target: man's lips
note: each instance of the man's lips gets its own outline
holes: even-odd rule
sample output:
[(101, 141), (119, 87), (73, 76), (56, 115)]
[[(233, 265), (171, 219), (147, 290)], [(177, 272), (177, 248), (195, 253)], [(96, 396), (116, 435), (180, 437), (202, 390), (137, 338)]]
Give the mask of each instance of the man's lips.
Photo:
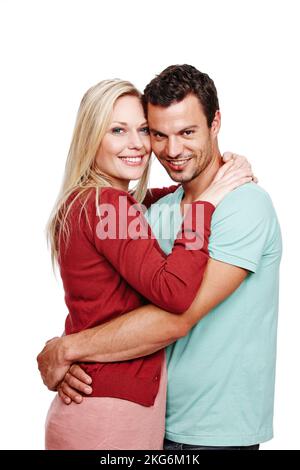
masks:
[(125, 164), (129, 166), (137, 166), (141, 165), (145, 156), (146, 155), (139, 155), (137, 156), (119, 156), (118, 158)]
[(180, 171), (184, 169), (189, 161), (190, 161), (192, 157), (188, 157), (190, 158), (172, 160), (168, 159), (166, 160), (168, 167), (176, 171)]

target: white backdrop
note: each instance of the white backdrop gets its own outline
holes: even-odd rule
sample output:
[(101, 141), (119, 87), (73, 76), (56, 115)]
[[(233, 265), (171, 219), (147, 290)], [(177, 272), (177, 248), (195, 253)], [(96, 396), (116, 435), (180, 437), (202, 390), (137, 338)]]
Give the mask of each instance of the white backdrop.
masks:
[[(299, 126), (299, 26), (297, 16), (297, 1), (253, 0), (236, 1), (168, 0), (134, 1), (68, 0), (0, 0), (1, 84), (0, 88), (1, 214), (1, 378), (1, 435), (0, 446), (4, 449), (42, 449), (44, 418), (53, 395), (43, 385), (38, 374), (35, 359), (45, 340), (62, 333), (66, 311), (60, 281), (53, 276), (43, 230), (59, 188), (76, 113), (81, 97), (88, 87), (105, 78), (127, 78), (141, 88), (166, 66), (177, 63), (189, 63), (210, 74), (218, 89), (223, 121), (220, 137), (221, 151), (232, 150), (246, 155), (252, 163), (261, 185), (271, 194), (281, 222), (284, 241), (284, 253), (281, 270), (281, 286), (275, 414), (275, 438), (261, 447), (265, 449), (300, 449), (298, 426), (300, 420), (299, 397), (299, 331), (300, 327), (298, 294), (299, 242), (298, 232), (299, 170), (298, 130)], [(158, 186), (170, 181), (157, 163), (153, 166), (152, 185)]]

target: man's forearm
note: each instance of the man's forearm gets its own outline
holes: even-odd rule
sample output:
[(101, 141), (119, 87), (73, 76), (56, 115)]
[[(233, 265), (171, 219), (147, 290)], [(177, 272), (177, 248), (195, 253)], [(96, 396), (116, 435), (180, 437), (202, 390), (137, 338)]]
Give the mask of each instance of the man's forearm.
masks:
[(63, 339), (64, 343), (64, 355), (67, 361), (74, 362), (86, 361), (89, 362), (109, 362), (129, 360), (138, 357), (145, 356), (165, 347), (183, 336), (187, 333), (187, 326), (182, 316), (169, 313), (151, 304), (133, 310), (129, 313), (111, 321), (93, 328), (71, 335), (67, 336)]
[(207, 266), (203, 281), (194, 301), (188, 310), (181, 315), (171, 314), (151, 304), (144, 306), (125, 314), (118, 318), (97, 327), (62, 338), (64, 351), (63, 358), (70, 363), (82, 361), (93, 362), (110, 362), (127, 360), (148, 355), (168, 345), (187, 334), (189, 330), (204, 316), (236, 290), (246, 277), (248, 272), (241, 268), (210, 259)]

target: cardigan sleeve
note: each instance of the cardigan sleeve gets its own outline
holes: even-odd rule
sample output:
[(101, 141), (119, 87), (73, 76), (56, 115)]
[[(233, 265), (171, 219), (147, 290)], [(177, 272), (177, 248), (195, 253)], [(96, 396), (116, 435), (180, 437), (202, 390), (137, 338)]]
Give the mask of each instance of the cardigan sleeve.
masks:
[(164, 309), (173, 313), (181, 313), (188, 309), (193, 301), (200, 286), (208, 259), (208, 240), (210, 233), (211, 218), (215, 208), (211, 203), (199, 201), (192, 203), (182, 225), (181, 230), (178, 234), (172, 252), (167, 256), (161, 249), (150, 227), (145, 218), (140, 205), (126, 192), (112, 188), (102, 188), (98, 208), (94, 210), (93, 227), (94, 231), (93, 235), (96, 248), (111, 264), (131, 286), (151, 302)]
[(177, 185), (173, 185), (168, 187), (158, 188), (152, 188), (148, 189), (145, 197), (142, 203), (145, 207), (149, 208), (150, 206), (156, 202), (161, 198), (167, 195), (176, 191), (180, 185), (179, 184)]

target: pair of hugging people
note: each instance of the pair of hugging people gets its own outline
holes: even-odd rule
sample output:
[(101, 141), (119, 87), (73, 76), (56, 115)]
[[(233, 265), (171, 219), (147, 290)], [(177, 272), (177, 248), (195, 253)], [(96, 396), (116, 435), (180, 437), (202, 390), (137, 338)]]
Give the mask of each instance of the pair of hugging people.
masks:
[[(80, 105), (66, 165), (63, 186), (47, 226), (53, 261), (59, 265), (68, 313), (65, 324), (65, 335), (48, 341), (37, 359), (42, 378), (50, 390), (59, 390), (50, 407), (46, 422), (46, 449), (258, 449), (260, 443), (272, 439), (276, 350), (279, 268), (281, 253), (281, 235), (277, 217), (269, 195), (259, 187), (246, 158), (230, 153), (221, 155), (217, 141), (221, 120), (216, 88), (211, 78), (190, 65), (171, 65), (152, 80), (142, 94), (130, 83), (119, 79), (103, 81), (86, 91)], [(152, 150), (176, 185), (167, 188), (147, 189)], [(129, 181), (137, 181), (136, 188), (129, 190)]]

